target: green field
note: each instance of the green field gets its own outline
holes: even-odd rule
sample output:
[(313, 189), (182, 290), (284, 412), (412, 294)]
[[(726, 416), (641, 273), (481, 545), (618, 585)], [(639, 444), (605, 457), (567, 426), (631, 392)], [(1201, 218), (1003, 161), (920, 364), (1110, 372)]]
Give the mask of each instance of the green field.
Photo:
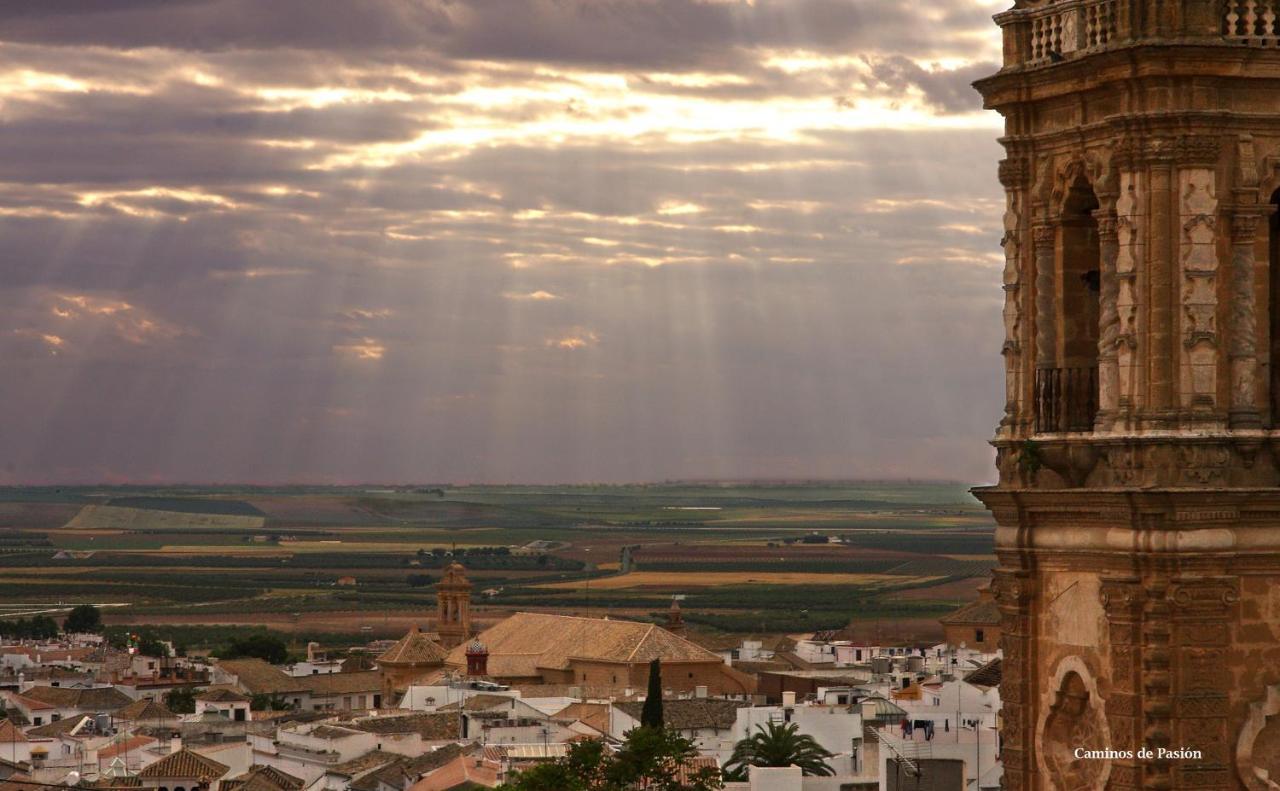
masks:
[[(961, 484), (853, 482), (814, 484), (676, 484), (548, 487), (492, 486), (216, 488), (78, 487), (0, 489), (0, 599), (11, 605), (112, 603), (108, 618), (121, 622), (222, 623), (241, 616), (247, 624), (287, 614), (294, 621), (324, 623), (326, 613), (427, 613), (433, 605), (431, 582), (456, 557), (476, 582), (480, 615), (530, 608), (606, 612), (634, 618), (659, 617), (674, 595), (683, 595), (687, 620), (697, 628), (741, 631), (834, 628), (869, 617), (930, 620), (967, 599), (994, 564), (991, 519)], [(341, 577), (355, 577), (355, 585), (336, 585)]]

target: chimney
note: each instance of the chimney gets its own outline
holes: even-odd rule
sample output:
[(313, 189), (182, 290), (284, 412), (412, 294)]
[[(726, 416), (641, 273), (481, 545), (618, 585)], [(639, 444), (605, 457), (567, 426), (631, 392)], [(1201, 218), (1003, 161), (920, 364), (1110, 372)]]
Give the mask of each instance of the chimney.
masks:
[(796, 703), (796, 693), (793, 691), (784, 691), (782, 694), (782, 705), (785, 707), (793, 707)]
[(173, 732), (169, 741), (169, 750), (170, 754), (178, 752), (182, 749), (182, 740), (179, 734)]

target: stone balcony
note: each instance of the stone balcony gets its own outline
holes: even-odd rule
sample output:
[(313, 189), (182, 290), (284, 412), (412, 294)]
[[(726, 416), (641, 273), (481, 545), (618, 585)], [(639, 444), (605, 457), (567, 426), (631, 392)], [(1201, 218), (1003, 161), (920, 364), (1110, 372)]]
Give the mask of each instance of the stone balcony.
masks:
[(1221, 3), (1201, 0), (1165, 4), (1164, 11), (1144, 14), (1140, 0), (1016, 0), (1015, 8), (994, 16), (1004, 33), (1004, 63), (1006, 69), (1046, 65), (1139, 43), (1172, 42), (1239, 45), (1266, 48), (1280, 47), (1280, 0), (1225, 0)]

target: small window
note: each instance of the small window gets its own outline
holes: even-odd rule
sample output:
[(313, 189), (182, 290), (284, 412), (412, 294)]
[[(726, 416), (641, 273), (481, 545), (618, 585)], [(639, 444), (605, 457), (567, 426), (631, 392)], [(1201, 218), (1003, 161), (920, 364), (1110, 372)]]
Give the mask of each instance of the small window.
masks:
[(985, 642), (985, 635), (983, 629), (975, 629), (975, 642), (980, 643)]

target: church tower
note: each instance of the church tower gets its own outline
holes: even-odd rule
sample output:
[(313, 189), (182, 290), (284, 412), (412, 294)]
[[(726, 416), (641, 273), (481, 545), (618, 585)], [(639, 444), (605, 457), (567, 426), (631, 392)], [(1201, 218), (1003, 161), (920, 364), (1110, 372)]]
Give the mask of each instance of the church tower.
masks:
[[(1097, 788), (1275, 788), (1280, 774), (1280, 239), (1275, 209), (1280, 199), (1280, 0), (1021, 0), (995, 18), (1003, 32), (1003, 68), (975, 85), (989, 107), (1004, 116), (1004, 309), (1005, 411), (995, 436), (999, 482), (975, 492), (997, 520), (995, 597), (1001, 614), (1003, 665), (1001, 740), (1006, 789)], [(1080, 748), (1102, 757), (1078, 761)]]
[(438, 611), (436, 632), (439, 636), (441, 645), (448, 649), (463, 644), (471, 635), (470, 603), (472, 584), (466, 577), (464, 567), (454, 560), (446, 569), (443, 578), (436, 584)]

